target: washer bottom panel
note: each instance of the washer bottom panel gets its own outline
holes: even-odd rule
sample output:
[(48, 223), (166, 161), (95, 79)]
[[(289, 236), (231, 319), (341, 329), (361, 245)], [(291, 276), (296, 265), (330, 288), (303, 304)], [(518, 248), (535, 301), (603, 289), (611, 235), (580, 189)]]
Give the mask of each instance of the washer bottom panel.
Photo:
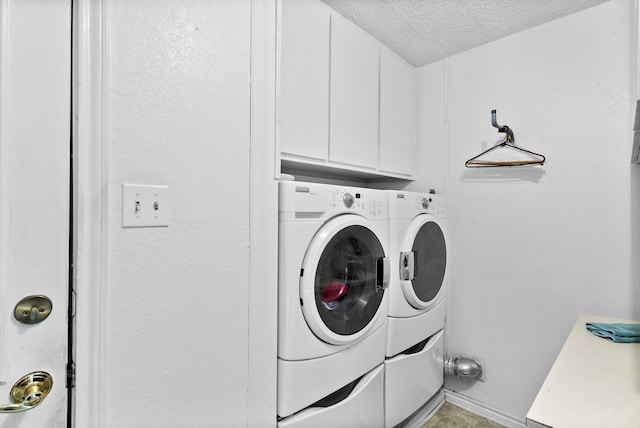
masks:
[(442, 387), (444, 380), (443, 369), (444, 347), (444, 329), (431, 336), (422, 350), (412, 354), (401, 354), (385, 361), (385, 427), (393, 427), (408, 417), (429, 400)]
[(311, 407), (278, 422), (278, 428), (320, 428), (333, 427), (356, 428), (369, 428), (382, 427), (384, 423), (383, 384), (383, 364), (362, 377), (349, 396), (340, 402), (328, 407)]
[(290, 361), (278, 359), (278, 397), (277, 412), (279, 416), (286, 417), (310, 405), (332, 393), (363, 375), (382, 363), (385, 355), (386, 323), (368, 337), (360, 342), (340, 352), (321, 358), (298, 361)]

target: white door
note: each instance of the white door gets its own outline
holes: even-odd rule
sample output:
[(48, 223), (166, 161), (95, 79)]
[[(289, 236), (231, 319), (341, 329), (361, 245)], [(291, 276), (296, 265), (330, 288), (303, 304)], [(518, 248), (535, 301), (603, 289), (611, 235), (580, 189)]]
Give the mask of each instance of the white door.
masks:
[[(0, 379), (0, 427), (61, 428), (67, 425), (67, 387), (66, 383), (69, 269), (70, 155), (71, 0), (1, 0), (0, 5)], [(23, 396), (9, 397), (12, 386), (24, 376), (35, 372), (39, 373), (24, 381)], [(47, 387), (47, 373), (53, 381), (49, 395), (43, 398), (42, 393)], [(38, 296), (17, 309), (16, 304), (28, 296)], [(26, 401), (25, 405), (6, 406), (15, 402), (21, 403)], [(46, 303), (48, 299), (52, 304), (50, 314)]]
[(388, 261), (382, 245), (366, 220), (359, 216), (347, 214), (334, 217), (320, 229), (310, 244), (304, 259), (301, 272), (305, 272), (300, 281), (301, 307), (306, 321), (313, 333), (326, 342), (337, 345), (354, 343), (365, 335), (380, 317), (383, 297), (389, 281)]
[[(447, 250), (445, 237), (438, 220), (429, 214), (421, 214), (412, 220), (408, 228), (401, 248), (400, 261), (400, 270), (401, 286), (404, 296), (411, 305), (418, 309), (425, 309), (439, 302), (439, 298), (442, 294), (447, 264)], [(413, 269), (406, 269), (411, 265)]]

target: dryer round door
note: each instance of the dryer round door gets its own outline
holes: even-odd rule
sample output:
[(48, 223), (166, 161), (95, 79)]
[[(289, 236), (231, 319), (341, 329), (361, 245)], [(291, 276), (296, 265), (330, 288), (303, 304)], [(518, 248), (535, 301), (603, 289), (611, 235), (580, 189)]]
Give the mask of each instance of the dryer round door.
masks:
[(418, 309), (425, 309), (431, 306), (439, 300), (437, 298), (443, 290), (447, 259), (447, 252), (445, 238), (442, 228), (436, 218), (428, 214), (421, 214), (412, 220), (407, 230), (400, 255), (400, 274), (402, 291), (407, 301), (414, 307)]
[(300, 291), (302, 310), (308, 326), (319, 339), (331, 344), (345, 344), (358, 341), (375, 324), (374, 320), (379, 316), (385, 290), (389, 281), (389, 269), (383, 246), (371, 227), (370, 223), (363, 218), (356, 215), (347, 214), (335, 217), (322, 226), (311, 242), (303, 261), (300, 284)]

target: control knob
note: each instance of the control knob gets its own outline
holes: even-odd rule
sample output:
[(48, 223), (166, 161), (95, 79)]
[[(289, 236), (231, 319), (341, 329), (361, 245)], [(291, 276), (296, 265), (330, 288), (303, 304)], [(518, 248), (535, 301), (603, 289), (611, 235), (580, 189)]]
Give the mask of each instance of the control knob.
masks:
[(350, 193), (345, 193), (345, 195), (343, 197), (343, 201), (344, 205), (348, 208), (351, 208), (355, 201), (355, 200), (354, 196)]
[(430, 204), (430, 200), (425, 197), (426, 198), (422, 198), (421, 204), (424, 209), (428, 209)]

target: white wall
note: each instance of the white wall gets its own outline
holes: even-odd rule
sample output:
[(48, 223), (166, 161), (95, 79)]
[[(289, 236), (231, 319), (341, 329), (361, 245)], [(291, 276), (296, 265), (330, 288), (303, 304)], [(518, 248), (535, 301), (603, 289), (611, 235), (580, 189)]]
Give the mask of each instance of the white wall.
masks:
[[(250, 1), (168, 0), (110, 0), (107, 26), (110, 34), (106, 107), (109, 118), (107, 125), (108, 244), (106, 336), (104, 340), (103, 392), (104, 427), (174, 427), (247, 426), (248, 346), (250, 99)], [(170, 187), (171, 224), (169, 228), (120, 229), (120, 183), (166, 184)]]
[[(468, 385), (448, 380), (447, 387), (521, 422), (578, 315), (588, 313), (625, 318), (640, 318), (639, 279), (631, 270), (637, 262), (637, 244), (632, 247), (631, 236), (637, 236), (640, 219), (631, 217), (631, 208), (638, 205), (639, 196), (629, 192), (638, 188), (636, 166), (630, 166), (631, 137), (630, 102), (631, 0), (613, 0), (596, 7), (418, 69), (421, 104), (435, 111), (438, 117), (431, 126), (419, 124), (419, 143), (432, 149), (425, 150), (423, 164), (433, 172), (423, 172), (425, 178), (449, 193), (451, 234), (450, 247), (450, 308), (448, 316), (448, 349), (450, 355), (467, 354), (485, 359), (486, 381)], [(490, 110), (497, 109), (498, 123), (512, 126), (518, 144), (548, 157), (544, 166), (528, 168), (466, 169), (463, 163), (503, 137), (490, 125)], [(442, 164), (448, 170), (442, 179)], [(449, 148), (439, 153), (438, 145)]]
[[(629, 54), (630, 0), (614, 0), (603, 5), (462, 54), (418, 70), (419, 104), (428, 112), (419, 123), (421, 164), (415, 190), (435, 189), (451, 198), (451, 285), (448, 346), (451, 352), (477, 355), (486, 361), (487, 380), (469, 387), (452, 383), (447, 386), (522, 420), (576, 316), (584, 312), (640, 318), (638, 278), (630, 236), (639, 234), (630, 214), (640, 199), (629, 193), (638, 187), (636, 169), (630, 169)], [(110, 39), (107, 110), (108, 253), (106, 335), (103, 342), (105, 427), (173, 427), (179, 419), (181, 426), (247, 426), (249, 197), (249, 93), (250, 1), (112, 0), (108, 14)], [(514, 128), (519, 144), (549, 156), (542, 175), (500, 169), (497, 176), (465, 169), (463, 162), (500, 137), (489, 122), (491, 108), (498, 108), (498, 121)], [(122, 182), (170, 185), (172, 223), (168, 229), (120, 229), (120, 186)]]

